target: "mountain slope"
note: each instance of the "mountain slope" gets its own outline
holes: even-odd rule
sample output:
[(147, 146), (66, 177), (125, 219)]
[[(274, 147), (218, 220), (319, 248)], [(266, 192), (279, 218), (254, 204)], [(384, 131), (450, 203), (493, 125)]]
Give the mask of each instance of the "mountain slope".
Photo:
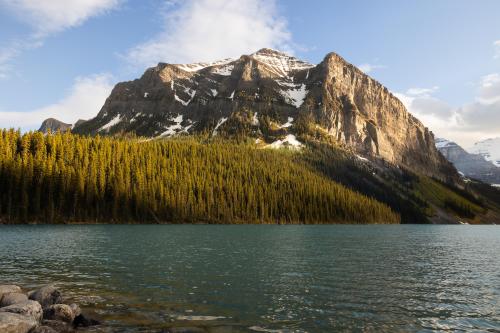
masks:
[(434, 138), (427, 128), (407, 111), (401, 102), (380, 84), (334, 53), (328, 54), (321, 63), (315, 66), (272, 49), (264, 49), (252, 54), (208, 64), (173, 65), (161, 63), (155, 67), (148, 69), (140, 79), (117, 84), (96, 117), (74, 128), (76, 134), (106, 134), (113, 135), (131, 133), (148, 137), (169, 137), (173, 135), (203, 133), (249, 137), (271, 143), (287, 137), (293, 143), (298, 135), (304, 140), (326, 137), (366, 157), (381, 159), (442, 180), (457, 180), (458, 176), (452, 165), (439, 154), (434, 145)]
[(480, 180), (487, 183), (494, 184), (500, 184), (500, 168), (495, 166), (493, 163), (485, 159), (484, 155), (476, 154), (470, 154), (457, 144), (454, 142), (449, 141), (445, 139), (436, 139), (436, 145), (440, 152), (461, 172), (467, 177)]

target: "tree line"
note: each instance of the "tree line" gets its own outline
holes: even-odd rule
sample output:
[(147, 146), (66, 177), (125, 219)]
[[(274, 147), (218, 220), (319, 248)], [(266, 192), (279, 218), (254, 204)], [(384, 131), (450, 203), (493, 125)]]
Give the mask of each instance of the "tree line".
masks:
[(385, 204), (347, 188), (312, 168), (302, 161), (299, 153), (261, 149), (248, 145), (222, 141), (206, 143), (191, 137), (168, 140), (153, 140), (79, 136), (66, 132), (45, 135), (39, 132), (22, 133), (6, 129), (0, 131), (0, 218), (5, 222), (38, 222), (61, 223), (69, 222), (150, 223), (177, 223), (192, 222), (215, 223), (400, 223), (400, 216)]

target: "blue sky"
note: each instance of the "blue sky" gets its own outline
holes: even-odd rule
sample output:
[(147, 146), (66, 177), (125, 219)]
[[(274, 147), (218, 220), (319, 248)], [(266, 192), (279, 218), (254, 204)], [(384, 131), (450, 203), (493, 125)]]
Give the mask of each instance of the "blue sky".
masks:
[(319, 0), (315, 1), (281, 0), (272, 1), (256, 0), (54, 0), (48, 1), (26, 0), (0, 0), (0, 125), (35, 129), (48, 114), (70, 122), (97, 114), (112, 86), (117, 82), (136, 78), (148, 67), (160, 61), (176, 63), (211, 60), (249, 53), (266, 46), (285, 50), (313, 63), (319, 63), (328, 52), (334, 51), (378, 80), (401, 98), (408, 108), (439, 136), (446, 136), (468, 146), (475, 141), (500, 135), (500, 0)]

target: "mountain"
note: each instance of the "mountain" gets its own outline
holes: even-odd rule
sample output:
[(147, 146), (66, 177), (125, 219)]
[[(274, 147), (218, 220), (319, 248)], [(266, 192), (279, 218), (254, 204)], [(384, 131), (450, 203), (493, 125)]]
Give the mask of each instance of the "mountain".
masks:
[(45, 120), (44, 120), (39, 129), (39, 131), (44, 133), (61, 131), (62, 132), (72, 128), (72, 124), (69, 124), (65, 123), (53, 118), (49, 118)]
[(72, 124), (68, 124), (53, 118), (48, 118), (42, 122), (41, 126), (38, 131), (42, 132), (43, 133), (54, 132), (52, 133), (59, 131), (63, 132), (71, 129), (75, 126), (79, 126), (85, 122), (85, 120), (78, 120), (74, 125)]
[(475, 143), (469, 150), (471, 153), (478, 154), (482, 155), (486, 160), (490, 161), (498, 167), (500, 167), (500, 138), (492, 138), (486, 140)]
[(485, 156), (480, 154), (471, 154), (454, 142), (439, 138), (436, 141), (436, 146), (441, 153), (462, 173), (467, 177), (477, 179), (490, 184), (500, 184), (500, 168), (496, 166), (491, 162), (485, 159)]
[(137, 80), (117, 84), (96, 117), (74, 127), (73, 132), (79, 134), (117, 135), (131, 133), (141, 136), (160, 138), (183, 134), (207, 133), (213, 136), (248, 137), (265, 144), (291, 143), (297, 146), (308, 140), (333, 141), (367, 158), (383, 160), (442, 180), (459, 179), (455, 169), (436, 149), (433, 134), (418, 120), (407, 111), (402, 103), (386, 88), (335, 53), (329, 53), (319, 65), (313, 65), (281, 52), (269, 49), (261, 49), (255, 53), (235, 59), (228, 59), (210, 63), (198, 63), (185, 65), (161, 63), (149, 69)]

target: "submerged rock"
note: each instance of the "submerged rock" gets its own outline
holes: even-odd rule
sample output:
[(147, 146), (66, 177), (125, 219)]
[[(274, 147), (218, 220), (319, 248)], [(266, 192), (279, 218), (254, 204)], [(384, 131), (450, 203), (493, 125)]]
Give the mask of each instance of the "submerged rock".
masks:
[(197, 327), (172, 327), (165, 330), (164, 333), (207, 333), (207, 331), (205, 329)]
[(20, 303), (28, 301), (28, 297), (24, 294), (22, 293), (14, 292), (12, 293), (8, 293), (3, 295), (3, 297), (0, 296), (0, 308), (3, 307), (9, 306), (18, 303)]
[(30, 316), (25, 316), (20, 314), (7, 312), (0, 312), (0, 332), (5, 333), (27, 333), (37, 326), (38, 322)]
[(80, 327), (88, 327), (93, 326), (100, 325), (100, 322), (96, 320), (87, 318), (81, 314), (79, 315), (78, 315), (74, 318), (73, 325), (75, 328)]
[(48, 326), (39, 326), (37, 327), (31, 331), (29, 332), (32, 333), (58, 333), (57, 331), (52, 328)]
[(62, 295), (60, 291), (53, 286), (45, 286), (33, 292), (29, 296), (29, 298), (40, 303), (44, 309), (54, 304), (59, 304), (63, 302)]
[(22, 315), (27, 317), (31, 317), (33, 319), (38, 322), (42, 320), (43, 312), (41, 305), (37, 301), (29, 300), (24, 302), (15, 304), (5, 307), (0, 308), (0, 312), (14, 313)]
[(42, 326), (48, 327), (55, 331), (56, 332), (60, 332), (69, 333), (74, 331), (71, 325), (65, 322), (56, 320), (45, 320), (42, 322)]

